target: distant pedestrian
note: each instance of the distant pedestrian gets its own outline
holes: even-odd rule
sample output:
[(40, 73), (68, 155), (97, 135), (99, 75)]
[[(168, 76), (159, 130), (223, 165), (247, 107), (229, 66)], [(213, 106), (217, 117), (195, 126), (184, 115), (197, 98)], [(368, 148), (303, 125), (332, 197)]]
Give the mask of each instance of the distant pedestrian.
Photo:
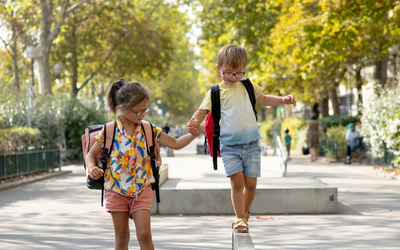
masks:
[[(136, 82), (125, 83), (124, 78), (111, 85), (108, 95), (108, 104), (111, 114), (121, 113), (116, 119), (117, 123), (112, 151), (105, 170), (96, 166), (96, 157), (104, 146), (105, 133), (103, 128), (96, 137), (97, 142), (93, 145), (86, 157), (86, 164), (90, 177), (96, 180), (104, 176), (104, 190), (105, 208), (111, 215), (114, 227), (115, 239), (115, 249), (128, 249), (130, 236), (129, 219), (133, 219), (136, 229), (136, 236), (141, 249), (154, 249), (151, 233), (150, 223), (151, 203), (153, 196), (151, 185), (155, 181), (152, 172), (151, 164), (146, 145), (146, 140), (143, 132), (142, 121), (150, 109), (148, 92), (140, 83)], [(180, 149), (184, 147), (197, 137), (201, 130), (197, 121), (193, 119), (188, 123), (190, 134), (176, 139), (162, 132), (162, 129), (154, 125), (155, 136), (160, 144), (176, 149)]]
[(181, 135), (181, 133), (180, 124), (176, 124), (174, 135), (175, 138), (179, 138)]
[[(166, 133), (164, 134), (169, 134), (170, 130), (170, 126), (169, 128), (167, 121), (164, 121), (162, 128), (162, 132)], [(165, 147), (165, 156), (167, 157), (171, 154), (169, 154), (170, 152), (169, 151), (171, 150), (172, 153), (172, 149), (170, 149), (169, 148), (165, 146), (164, 149)]]
[(284, 128), (284, 131), (286, 134), (284, 138), (286, 148), (287, 152), (287, 160), (291, 160), (290, 158), (290, 154), (291, 142), (292, 138), (289, 134), (289, 130), (288, 128)]
[(162, 128), (162, 132), (166, 133), (164, 134), (169, 134), (170, 130), (170, 126), (169, 128), (167, 121), (164, 121)]
[(358, 129), (356, 129), (354, 124), (353, 123), (349, 123), (348, 125), (348, 129), (346, 132), (346, 140), (347, 144), (346, 151), (346, 159), (345, 164), (351, 164), (351, 151), (355, 150), (354, 149), (354, 140), (357, 138), (361, 137), (360, 132)]
[(318, 129), (321, 133), (323, 141), (324, 139), (325, 141), (325, 135), (323, 130), (321, 126), (318, 121), (317, 122), (318, 117), (316, 113), (312, 113), (311, 116), (311, 121), (307, 124), (306, 135), (306, 141), (310, 149), (311, 157), (311, 161), (313, 162), (317, 160), (318, 149), (320, 144), (319, 142), (319, 138)]

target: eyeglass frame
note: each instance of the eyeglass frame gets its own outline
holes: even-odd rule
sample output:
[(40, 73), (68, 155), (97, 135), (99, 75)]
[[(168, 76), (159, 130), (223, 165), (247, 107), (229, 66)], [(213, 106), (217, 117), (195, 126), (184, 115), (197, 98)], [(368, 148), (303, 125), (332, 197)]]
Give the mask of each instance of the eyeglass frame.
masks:
[(149, 105), (147, 105), (147, 106), (144, 110), (134, 111), (132, 109), (128, 109), (131, 111), (137, 115), (135, 116), (139, 116), (143, 115), (144, 112), (145, 114), (149, 112), (151, 110), (151, 106)]
[[(246, 72), (244, 69), (244, 72), (237, 72), (234, 74), (230, 72), (224, 72), (224, 70), (220, 67), (219, 67), (222, 72), (222, 74), (231, 74), (231, 77), (225, 76), (229, 79), (231, 79), (234, 75), (236, 79), (240, 79), (243, 77)], [(239, 78), (235, 75), (239, 74), (240, 73), (243, 73), (243, 75)]]

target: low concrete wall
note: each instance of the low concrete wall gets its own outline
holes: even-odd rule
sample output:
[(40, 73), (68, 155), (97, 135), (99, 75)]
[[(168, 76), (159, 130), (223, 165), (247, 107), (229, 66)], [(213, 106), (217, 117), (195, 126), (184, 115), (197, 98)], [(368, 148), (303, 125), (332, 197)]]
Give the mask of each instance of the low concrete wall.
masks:
[[(268, 188), (258, 189), (257, 193), (251, 208), (252, 214), (334, 214), (338, 213), (337, 195), (337, 188), (333, 187), (320, 187), (298, 188)], [(161, 188), (160, 193), (162, 200), (158, 207), (158, 213), (167, 215), (172, 214), (202, 215), (233, 215), (234, 211), (232, 207), (230, 189), (170, 189)]]
[[(160, 169), (160, 187), (168, 180), (169, 176), (169, 168), (168, 164), (163, 164)], [(153, 197), (151, 209), (153, 215), (158, 213), (158, 205), (156, 201), (156, 194), (154, 190), (153, 193)], [(162, 194), (160, 189), (160, 200), (162, 201), (163, 199)]]

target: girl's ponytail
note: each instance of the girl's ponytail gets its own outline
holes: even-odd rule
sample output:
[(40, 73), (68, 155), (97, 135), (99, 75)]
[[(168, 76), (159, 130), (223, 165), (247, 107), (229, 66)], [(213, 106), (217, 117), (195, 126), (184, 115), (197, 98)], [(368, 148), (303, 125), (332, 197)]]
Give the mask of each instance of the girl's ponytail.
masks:
[(136, 105), (140, 103), (144, 100), (149, 100), (149, 95), (147, 89), (137, 82), (126, 83), (126, 80), (122, 78), (111, 85), (109, 91), (107, 99), (109, 108), (111, 113), (116, 114), (118, 107), (123, 106), (125, 110), (129, 110), (131, 107)]
[(109, 108), (111, 113), (116, 114), (117, 112), (117, 108), (120, 104), (120, 100), (118, 98), (118, 92), (123, 85), (127, 81), (123, 78), (113, 83), (110, 87), (107, 99)]

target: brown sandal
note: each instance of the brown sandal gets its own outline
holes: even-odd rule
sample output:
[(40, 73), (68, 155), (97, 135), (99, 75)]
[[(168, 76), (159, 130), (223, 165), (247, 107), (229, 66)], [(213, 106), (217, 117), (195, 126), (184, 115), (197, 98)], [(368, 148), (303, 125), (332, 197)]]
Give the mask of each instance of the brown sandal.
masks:
[[(247, 220), (244, 218), (238, 218), (234, 220), (232, 227), (233, 228), (235, 233), (248, 233), (249, 231)], [(245, 228), (243, 229), (239, 229), (240, 227)]]

